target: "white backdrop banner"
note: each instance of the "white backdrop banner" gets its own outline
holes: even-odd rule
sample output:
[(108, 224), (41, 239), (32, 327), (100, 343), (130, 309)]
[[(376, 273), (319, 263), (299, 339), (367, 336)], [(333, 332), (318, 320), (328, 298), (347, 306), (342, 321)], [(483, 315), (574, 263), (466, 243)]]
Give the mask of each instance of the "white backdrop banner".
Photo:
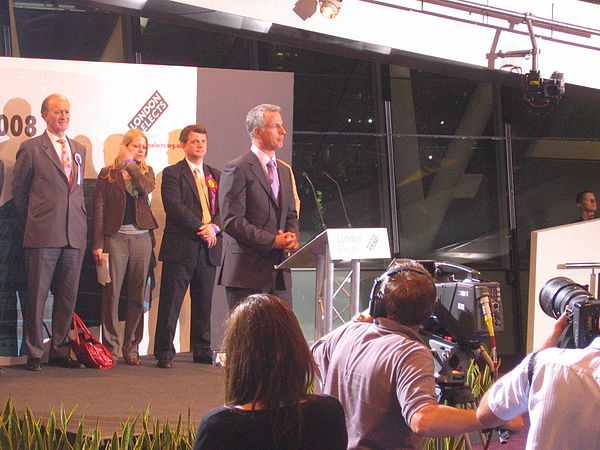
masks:
[(67, 135), (85, 145), (91, 158), (86, 161), (86, 178), (95, 178), (102, 167), (112, 161), (117, 154), (121, 137), (132, 125), (145, 131), (149, 140), (148, 163), (158, 171), (167, 165), (167, 149), (177, 145), (177, 136), (173, 136), (173, 131), (194, 120), (196, 115), (197, 68), (177, 67), (12, 58), (0, 58), (2, 85), (0, 96), (2, 111), (0, 118), (0, 158), (5, 162), (6, 178), (4, 191), (0, 200), (0, 206), (11, 198), (10, 186), (16, 153), (21, 141), (45, 132), (45, 124), (39, 112), (42, 100), (51, 93), (56, 92), (65, 95), (71, 103), (71, 120)]

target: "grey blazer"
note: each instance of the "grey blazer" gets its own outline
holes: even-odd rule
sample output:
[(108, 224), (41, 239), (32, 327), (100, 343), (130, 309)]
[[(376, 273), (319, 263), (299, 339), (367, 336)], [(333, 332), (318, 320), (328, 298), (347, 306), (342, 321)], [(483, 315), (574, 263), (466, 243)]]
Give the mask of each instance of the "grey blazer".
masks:
[[(283, 164), (278, 164), (278, 171), (280, 182), (280, 196), (279, 203), (273, 195), (266, 175), (256, 155), (249, 150), (244, 154), (227, 164), (222, 172), (219, 193), (222, 228), (227, 234), (224, 240), (223, 258), (218, 280), (219, 285), (261, 290), (272, 288), (274, 266), (283, 261), (285, 257), (282, 250), (273, 249), (272, 245), (278, 230), (289, 231), (298, 234), (299, 228), (292, 186), (290, 169)], [(285, 289), (290, 287), (290, 270), (284, 272)]]
[(24, 226), (23, 247), (41, 248), (70, 246), (74, 248), (84, 249), (86, 245), (87, 229), (86, 211), (84, 202), (83, 187), (86, 148), (74, 140), (67, 138), (72, 152), (73, 169), (72, 174), (73, 183), (71, 189), (64, 173), (62, 164), (47, 133), (45, 132), (40, 136), (24, 141), (17, 152), (12, 188), (15, 205)]

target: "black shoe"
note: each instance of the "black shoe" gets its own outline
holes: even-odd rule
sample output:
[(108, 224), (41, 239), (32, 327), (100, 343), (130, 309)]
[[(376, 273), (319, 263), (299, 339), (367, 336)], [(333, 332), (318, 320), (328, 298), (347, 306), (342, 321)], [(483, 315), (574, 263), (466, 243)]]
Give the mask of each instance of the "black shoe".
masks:
[(172, 368), (173, 365), (171, 360), (162, 360), (160, 358), (157, 362), (157, 367), (159, 368), (168, 369)]
[(213, 357), (208, 354), (200, 354), (194, 353), (193, 356), (193, 361), (194, 363), (207, 364), (212, 365), (213, 363), (212, 358)]
[(66, 368), (77, 369), (82, 369), (86, 367), (86, 366), (77, 361), (73, 360), (68, 357), (63, 358), (49, 358), (48, 365), (50, 366)]
[(27, 363), (27, 369), (33, 371), (40, 371), (42, 370), (41, 365), (41, 358), (28, 358)]

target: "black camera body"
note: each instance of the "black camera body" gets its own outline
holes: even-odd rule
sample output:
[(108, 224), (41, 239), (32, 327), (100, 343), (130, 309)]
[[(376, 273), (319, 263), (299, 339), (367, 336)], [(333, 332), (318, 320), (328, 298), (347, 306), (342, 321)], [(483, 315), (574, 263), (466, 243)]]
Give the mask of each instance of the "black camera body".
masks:
[(566, 277), (556, 277), (548, 281), (540, 291), (539, 302), (542, 309), (549, 316), (557, 318), (566, 310), (571, 324), (561, 338), (560, 347), (585, 348), (595, 337), (600, 335), (599, 325), (600, 315), (600, 302), (588, 290), (587, 286), (581, 285)]
[(582, 348), (587, 346), (596, 336), (600, 335), (598, 328), (598, 323), (600, 316), (600, 301), (596, 299), (587, 299), (589, 300), (575, 302), (572, 306), (572, 314), (570, 314), (570, 319), (573, 325), (573, 341), (576, 348)]
[(430, 272), (434, 279), (438, 296), (438, 301), (431, 316), (422, 328), (425, 332), (440, 336), (449, 337), (461, 345), (475, 348), (479, 347), (481, 338), (489, 335), (481, 304), (483, 300), (489, 302), (489, 309), (491, 313), (494, 331), (504, 331), (503, 309), (499, 283), (481, 280), (479, 272), (468, 267), (443, 261), (418, 261)]
[(439, 299), (439, 303), (434, 310), (434, 314), (443, 319), (442, 323), (446, 326), (452, 337), (462, 344), (466, 344), (479, 342), (480, 338), (489, 334), (480, 303), (480, 298), (486, 294), (489, 298), (493, 321), (495, 331), (504, 331), (503, 313), (499, 283), (494, 282), (466, 279), (461, 281), (436, 283), (436, 287)]
[(558, 103), (565, 93), (565, 89), (564, 74), (555, 71), (550, 78), (546, 79), (540, 77), (540, 71), (531, 71), (525, 75), (526, 85), (526, 91), (525, 96), (527, 101), (534, 106), (541, 106)]

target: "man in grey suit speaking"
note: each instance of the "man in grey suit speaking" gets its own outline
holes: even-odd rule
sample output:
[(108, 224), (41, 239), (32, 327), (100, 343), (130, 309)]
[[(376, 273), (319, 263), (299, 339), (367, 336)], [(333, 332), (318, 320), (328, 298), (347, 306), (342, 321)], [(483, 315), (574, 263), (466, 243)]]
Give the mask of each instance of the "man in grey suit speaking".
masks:
[(24, 323), (24, 348), (28, 358), (27, 369), (35, 371), (41, 370), (41, 360), (43, 356), (43, 329), (44, 309), (49, 290), (53, 287), (54, 299), (49, 364), (62, 367), (79, 368), (84, 366), (70, 359), (70, 343), (68, 335), (76, 302), (81, 269), (86, 243), (87, 226), (83, 190), (83, 183), (86, 151), (84, 146), (65, 136), (70, 121), (70, 104), (67, 98), (59, 94), (52, 94), (42, 102), (41, 114), (47, 125), (47, 131), (22, 143), (17, 153), (12, 189), (15, 204), (24, 227), (23, 243), (27, 276), (27, 298), (23, 309)]
[(222, 172), (219, 193), (222, 228), (225, 232), (222, 266), (219, 273), (219, 284), (225, 286), (229, 309), (233, 309), (240, 300), (253, 293), (269, 293), (279, 296), (291, 306), (291, 274), (289, 270), (275, 270), (274, 266), (283, 261), (287, 252), (298, 250), (297, 234), (299, 230), (295, 201), (293, 193), (291, 171), (286, 164), (277, 163), (276, 152), (283, 147), (285, 131), (279, 106), (264, 104), (253, 108), (247, 113), (246, 123), (252, 142), (251, 148), (225, 166)]

